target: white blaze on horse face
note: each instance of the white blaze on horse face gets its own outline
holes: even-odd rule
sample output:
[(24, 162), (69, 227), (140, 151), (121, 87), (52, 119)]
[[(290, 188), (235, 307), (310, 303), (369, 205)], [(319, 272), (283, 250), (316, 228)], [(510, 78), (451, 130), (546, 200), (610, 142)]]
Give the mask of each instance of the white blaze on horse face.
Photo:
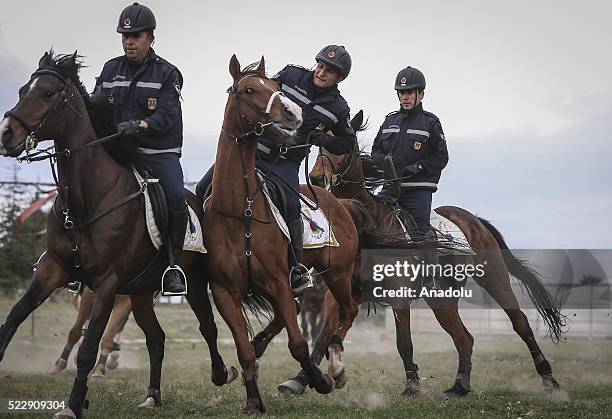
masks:
[(278, 96), (281, 102), (288, 112), (294, 116), (296, 120), (297, 124), (296, 129), (300, 127), (303, 121), (302, 116), (302, 109), (296, 104), (285, 96)]
[(37, 78), (35, 78), (33, 82), (30, 85), (29, 90), (28, 88), (28, 92), (29, 94), (32, 90), (37, 84), (39, 80), (38, 76)]

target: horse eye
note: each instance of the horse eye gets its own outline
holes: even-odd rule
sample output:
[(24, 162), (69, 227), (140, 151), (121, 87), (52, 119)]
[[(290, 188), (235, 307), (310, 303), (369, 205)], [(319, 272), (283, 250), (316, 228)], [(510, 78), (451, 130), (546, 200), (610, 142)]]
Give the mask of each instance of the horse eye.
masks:
[(251, 88), (247, 88), (246, 91), (247, 94), (249, 94), (253, 93), (253, 89)]
[(56, 92), (52, 90), (49, 90), (45, 91), (44, 95), (49, 98), (52, 97), (55, 93)]

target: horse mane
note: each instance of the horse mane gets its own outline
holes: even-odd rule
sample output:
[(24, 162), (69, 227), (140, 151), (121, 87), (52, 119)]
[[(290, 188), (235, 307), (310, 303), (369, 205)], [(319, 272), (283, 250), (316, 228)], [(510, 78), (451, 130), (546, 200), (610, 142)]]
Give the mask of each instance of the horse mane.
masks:
[[(102, 138), (116, 133), (116, 124), (114, 118), (114, 112), (112, 107), (104, 97), (89, 94), (86, 88), (80, 79), (79, 74), (80, 69), (84, 67), (83, 60), (83, 56), (76, 53), (72, 54), (57, 54), (51, 49), (40, 59), (37, 71), (44, 70), (50, 70), (58, 73), (67, 79), (71, 80), (75, 85), (85, 104), (89, 118), (97, 138)], [(113, 159), (121, 165), (125, 167), (130, 167), (138, 158), (137, 145), (132, 141), (125, 141), (125, 139), (119, 137), (103, 144), (103, 146)]]

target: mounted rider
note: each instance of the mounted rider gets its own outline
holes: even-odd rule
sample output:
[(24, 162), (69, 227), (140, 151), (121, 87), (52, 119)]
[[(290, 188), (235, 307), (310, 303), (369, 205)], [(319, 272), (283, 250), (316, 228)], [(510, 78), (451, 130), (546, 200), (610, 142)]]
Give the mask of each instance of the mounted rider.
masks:
[[(426, 83), (423, 73), (417, 69), (409, 66), (401, 70), (397, 75), (394, 86), (400, 103), (400, 109), (388, 114), (380, 128), (372, 146), (372, 156), (381, 166), (387, 155), (392, 157), (394, 169), (402, 180), (398, 204), (413, 216), (421, 237), (431, 236), (432, 232), (430, 218), (433, 192), (437, 190), (441, 172), (448, 163), (448, 151), (440, 120), (433, 113), (423, 110), (422, 102)], [(393, 186), (387, 183), (381, 191), (381, 195), (392, 196)]]
[(118, 133), (122, 134), (125, 141), (132, 141), (138, 146), (139, 160), (159, 181), (165, 192), (169, 213), (168, 227), (169, 265), (163, 274), (162, 291), (164, 295), (184, 295), (186, 291), (186, 277), (179, 265), (184, 240), (188, 217), (182, 170), (180, 161), (183, 138), (183, 129), (180, 99), (183, 80), (181, 73), (176, 67), (156, 54), (151, 46), (155, 39), (156, 20), (152, 11), (144, 5), (134, 3), (124, 9), (120, 15), (117, 30), (122, 36), (123, 55), (107, 61), (97, 80), (94, 95), (95, 100), (105, 100), (113, 109)]
[[(350, 124), (350, 108), (338, 89), (338, 84), (346, 78), (350, 72), (352, 63), (351, 57), (343, 46), (329, 45), (322, 49), (315, 57), (317, 64), (314, 70), (292, 65), (288, 65), (271, 78), (278, 82), (284, 94), (302, 108), (303, 122), (297, 133), (288, 144), (282, 145), (264, 134), (259, 138), (256, 167), (265, 173), (284, 189), (287, 203), (287, 223), (291, 239), (289, 258), (291, 270), (290, 281), (294, 294), (298, 295), (312, 285), (310, 276), (301, 262), (303, 251), (303, 227), (301, 215), (299, 193), (299, 170), (301, 163), (308, 154), (312, 145), (324, 147), (333, 154), (348, 154), (356, 144), (355, 132)], [(196, 194), (202, 197), (212, 182), (213, 166), (197, 185)]]

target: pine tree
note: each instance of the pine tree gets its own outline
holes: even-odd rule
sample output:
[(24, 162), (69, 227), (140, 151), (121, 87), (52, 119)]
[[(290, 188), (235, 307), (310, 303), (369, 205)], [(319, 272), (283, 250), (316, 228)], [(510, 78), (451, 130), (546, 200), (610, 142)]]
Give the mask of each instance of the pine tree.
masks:
[(19, 216), (32, 200), (36, 199), (36, 194), (32, 194), (25, 186), (20, 184), (18, 173), (19, 169), (16, 164), (10, 168), (11, 184), (3, 186), (0, 190), (0, 291), (9, 292), (26, 287), (32, 277), (32, 267), (44, 249), (45, 243), (46, 214), (39, 212), (35, 213), (22, 225), (17, 224)]

